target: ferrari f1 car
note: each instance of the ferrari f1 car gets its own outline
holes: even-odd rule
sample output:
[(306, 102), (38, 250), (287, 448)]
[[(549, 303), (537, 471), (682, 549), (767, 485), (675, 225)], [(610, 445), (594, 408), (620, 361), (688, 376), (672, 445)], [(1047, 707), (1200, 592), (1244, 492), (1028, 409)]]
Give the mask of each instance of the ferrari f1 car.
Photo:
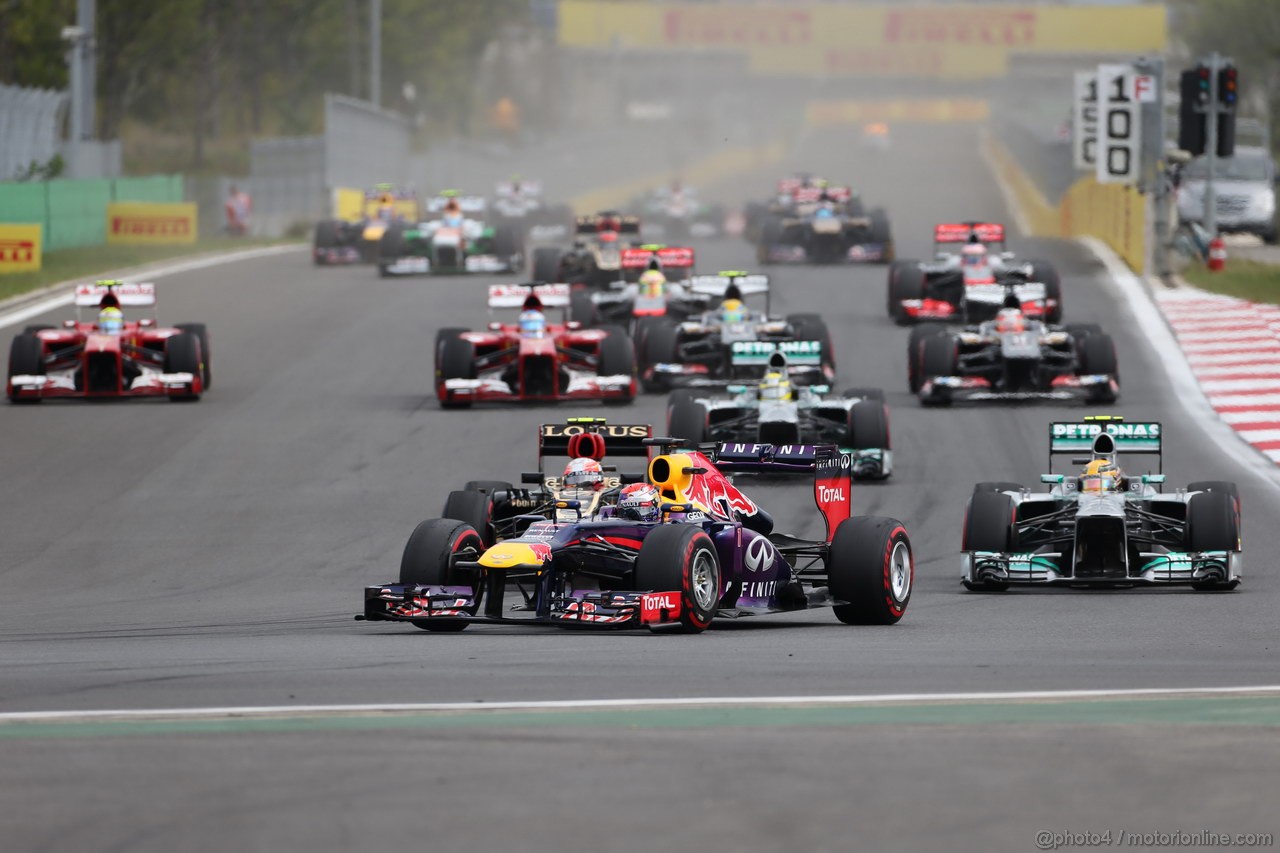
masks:
[[(604, 507), (616, 504), (620, 489), (627, 484), (643, 482), (651, 447), (644, 442), (652, 436), (652, 427), (644, 424), (610, 424), (604, 418), (574, 417), (564, 422), (540, 425), (538, 433), (537, 471), (521, 473), (518, 485), (498, 480), (473, 480), (447, 496), (441, 517), (466, 522), (480, 534), (486, 545), (520, 535), (532, 524), (540, 520), (569, 521), (581, 514), (593, 515)], [(594, 486), (578, 483), (566, 483), (559, 469), (547, 470), (546, 460), (559, 458), (573, 460), (590, 459), (601, 464), (600, 481)], [(618, 458), (643, 459), (638, 471), (620, 472), (615, 465), (604, 463)], [(560, 505), (570, 501), (575, 504), (573, 509)]]
[(337, 218), (322, 220), (316, 224), (313, 239), (313, 261), (318, 265), (335, 265), (374, 262), (378, 253), (379, 245), (387, 229), (395, 225), (402, 227), (419, 220), (419, 204), (416, 196), (411, 190), (394, 190), (390, 184), (379, 184), (373, 189), (365, 192), (363, 202), (358, 212), (353, 210), (351, 219)]
[(940, 323), (923, 324), (913, 329), (908, 345), (908, 374), (911, 388), (925, 405), (947, 405), (957, 400), (1081, 400), (1087, 403), (1114, 403), (1119, 391), (1119, 375), (1114, 341), (1095, 324), (1072, 324), (1055, 327), (1026, 317), (1018, 306), (1018, 297), (1011, 292), (1005, 307), (998, 312), (995, 319), (955, 332)]
[[(1171, 493), (1163, 491), (1162, 460), (1154, 473), (1136, 474), (1120, 469), (1118, 456), (1151, 453), (1161, 460), (1162, 425), (1154, 422), (1127, 422), (1112, 416), (1051, 425), (1049, 472), (1039, 478), (1050, 490), (1038, 493), (1014, 483), (981, 483), (975, 486), (966, 515), (962, 548), (964, 556), (963, 584), (972, 591), (1003, 591), (1016, 584), (1085, 586), (1188, 585), (1203, 591), (1234, 589), (1241, 581), (1242, 564), (1240, 493), (1234, 483), (1216, 481), (1194, 482)], [(1085, 467), (1080, 475), (1052, 473), (1054, 455), (1087, 453), (1072, 462)]]
[[(787, 359), (780, 352), (771, 355), (768, 372), (758, 384), (728, 385), (722, 395), (691, 389), (674, 390), (668, 403), (668, 433), (697, 445), (706, 442), (747, 442), (780, 446), (805, 443), (838, 445), (843, 453), (851, 457), (854, 478), (884, 480), (892, 473), (888, 412), (881, 389), (851, 389), (839, 396), (830, 394), (828, 385), (793, 386), (787, 377)], [(733, 448), (751, 447), (755, 444), (733, 444)]]
[(638, 217), (621, 215), (612, 211), (606, 211), (593, 216), (578, 217), (575, 241), (570, 249), (566, 250), (553, 246), (536, 247), (533, 252), (532, 275), (534, 280), (549, 282), (564, 282), (598, 288), (606, 287), (613, 281), (628, 278), (632, 280), (638, 277), (640, 270), (625, 270), (622, 266), (622, 246), (620, 240), (631, 235), (638, 239), (640, 232), (640, 221)]
[[(666, 390), (678, 386), (760, 378), (766, 371), (771, 355), (780, 352), (786, 356), (789, 379), (799, 384), (831, 384), (836, 373), (829, 331), (820, 314), (793, 314), (783, 318), (769, 314), (769, 277), (728, 270), (716, 276), (695, 276), (688, 281), (689, 289), (718, 301), (718, 307), (682, 322), (655, 323), (647, 326), (642, 340), (641, 367), (646, 390)], [(747, 309), (746, 298), (764, 296), (765, 311)]]
[(1060, 279), (1054, 267), (1046, 261), (1017, 262), (1012, 253), (1003, 250), (1005, 235), (1004, 226), (996, 223), (966, 222), (935, 226), (936, 259), (930, 262), (902, 260), (892, 263), (888, 276), (888, 314), (901, 326), (929, 320), (974, 323), (991, 319), (1004, 304), (1007, 288), (1012, 286), (1026, 315), (1054, 323), (1060, 322), (1063, 306)]
[(523, 266), (522, 242), (514, 226), (506, 223), (491, 225), (484, 222), (485, 200), (479, 197), (465, 197), (448, 190), (428, 203), (427, 214), (435, 217), (415, 225), (398, 222), (391, 223), (382, 235), (378, 245), (377, 260), (380, 275), (491, 273), (516, 272)]
[(865, 211), (859, 198), (847, 187), (800, 187), (791, 190), (789, 202), (780, 203), (761, 223), (757, 247), (759, 263), (807, 263), (822, 264), (872, 262), (888, 262), (893, 259), (894, 247), (888, 216), (882, 208)]
[(637, 393), (634, 349), (624, 330), (616, 328), (586, 329), (571, 321), (548, 325), (543, 312), (549, 308), (568, 309), (570, 288), (565, 284), (543, 285), (493, 285), (489, 289), (489, 309), (521, 309), (519, 324), (490, 323), (484, 332), (449, 327), (439, 331), (436, 342), (436, 391), (442, 407), (459, 408), (486, 401), (532, 401), (601, 400), (607, 403), (629, 403)]
[(174, 401), (196, 401), (211, 384), (209, 337), (204, 324), (190, 323), (163, 328), (154, 316), (125, 322), (122, 309), (155, 306), (154, 284), (106, 280), (76, 287), (74, 301), (79, 313), (87, 308), (96, 309), (98, 323), (79, 317), (60, 326), (31, 325), (12, 340), (8, 370), (7, 395), (13, 403), (36, 403), (47, 398), (76, 397), (85, 398), (165, 396)]
[[(569, 520), (537, 520), (520, 535), (488, 547), (473, 526), (453, 519), (431, 519), (418, 524), (404, 550), (398, 581), (366, 587), (362, 620), (407, 622), (429, 631), (458, 631), (478, 622), (607, 629), (648, 628), (700, 633), (713, 619), (832, 606), (838, 620), (852, 624), (893, 624), (901, 620), (910, 599), (914, 561), (904, 525), (890, 518), (851, 517), (850, 458), (831, 447), (775, 448), (765, 444), (739, 456), (727, 452), (662, 452), (649, 463), (645, 505), (605, 507), (592, 513), (576, 501), (562, 501)], [(824, 539), (812, 540), (772, 532), (772, 519), (728, 479), (727, 472), (748, 470), (762, 472), (797, 468), (814, 471), (814, 500), (827, 525)], [(679, 443), (673, 439), (648, 439), (668, 451)]]

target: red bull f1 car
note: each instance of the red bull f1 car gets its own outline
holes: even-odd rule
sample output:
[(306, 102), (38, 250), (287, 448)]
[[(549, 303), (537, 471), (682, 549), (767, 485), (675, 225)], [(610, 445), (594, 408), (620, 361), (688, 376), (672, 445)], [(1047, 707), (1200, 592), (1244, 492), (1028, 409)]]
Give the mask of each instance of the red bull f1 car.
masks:
[(632, 401), (637, 391), (634, 346), (624, 330), (614, 327), (588, 329), (573, 321), (547, 323), (545, 312), (550, 309), (568, 310), (571, 288), (566, 284), (510, 284), (489, 287), (489, 309), (520, 309), (518, 323), (491, 322), (483, 332), (450, 327), (439, 331), (436, 343), (436, 394), (443, 408), (464, 408), (476, 402), (502, 402), (592, 400), (623, 404)]
[[(851, 517), (850, 458), (833, 447), (756, 448), (751, 458), (729, 459), (710, 451), (675, 452), (676, 439), (649, 439), (663, 451), (649, 462), (647, 490), (654, 500), (643, 509), (622, 503), (590, 512), (578, 501), (561, 501), (565, 516), (552, 520), (537, 518), (519, 535), (488, 547), (473, 526), (453, 519), (428, 519), (417, 526), (405, 547), (398, 580), (365, 588), (362, 620), (407, 622), (428, 631), (459, 631), (476, 622), (605, 629), (648, 628), (700, 633), (715, 619), (832, 606), (837, 619), (848, 624), (894, 624), (902, 618), (910, 599), (914, 570), (910, 540), (903, 524), (891, 518)], [(807, 539), (773, 532), (772, 518), (728, 479), (727, 473), (747, 470), (765, 473), (796, 467), (814, 472), (813, 497), (827, 528), (823, 539)]]
[(211, 380), (209, 338), (205, 324), (192, 323), (161, 327), (154, 317), (125, 320), (124, 309), (155, 306), (155, 286), (150, 283), (132, 283), (113, 280), (77, 286), (74, 299), (78, 312), (94, 308), (97, 322), (80, 317), (59, 327), (46, 325), (29, 326), (12, 340), (8, 370), (7, 395), (13, 403), (33, 403), (52, 398), (154, 397), (163, 395), (174, 401), (195, 401), (209, 388)]

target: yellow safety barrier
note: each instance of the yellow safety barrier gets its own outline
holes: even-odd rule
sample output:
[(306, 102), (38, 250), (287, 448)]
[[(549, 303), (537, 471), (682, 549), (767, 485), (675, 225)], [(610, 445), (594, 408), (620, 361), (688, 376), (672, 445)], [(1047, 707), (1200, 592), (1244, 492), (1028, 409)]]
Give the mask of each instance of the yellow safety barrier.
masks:
[(107, 205), (107, 243), (112, 244), (190, 244), (196, 242), (198, 234), (197, 205), (189, 202), (166, 203), (114, 202)]
[(42, 226), (38, 224), (0, 224), (0, 275), (41, 270), (42, 261)]

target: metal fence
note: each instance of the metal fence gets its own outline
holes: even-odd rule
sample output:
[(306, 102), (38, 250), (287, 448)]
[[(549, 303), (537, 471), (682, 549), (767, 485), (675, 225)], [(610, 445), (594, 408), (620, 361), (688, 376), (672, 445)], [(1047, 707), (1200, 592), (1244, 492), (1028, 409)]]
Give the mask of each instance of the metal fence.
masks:
[(33, 165), (42, 166), (59, 154), (59, 133), (60, 121), (69, 99), (65, 92), (8, 86), (0, 86), (0, 180), (10, 180), (26, 174)]

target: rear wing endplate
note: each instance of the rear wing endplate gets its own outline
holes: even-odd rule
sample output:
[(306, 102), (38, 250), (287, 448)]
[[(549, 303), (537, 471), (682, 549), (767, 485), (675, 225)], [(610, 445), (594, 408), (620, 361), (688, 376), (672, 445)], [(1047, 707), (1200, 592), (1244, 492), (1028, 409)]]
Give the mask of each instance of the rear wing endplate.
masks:
[(825, 542), (831, 542), (840, 523), (852, 515), (852, 482), (853, 456), (832, 445), (787, 445), (728, 443), (716, 444), (713, 458), (717, 469), (724, 473), (730, 472), (776, 474), (814, 472), (814, 502), (823, 517), (826, 528)]

